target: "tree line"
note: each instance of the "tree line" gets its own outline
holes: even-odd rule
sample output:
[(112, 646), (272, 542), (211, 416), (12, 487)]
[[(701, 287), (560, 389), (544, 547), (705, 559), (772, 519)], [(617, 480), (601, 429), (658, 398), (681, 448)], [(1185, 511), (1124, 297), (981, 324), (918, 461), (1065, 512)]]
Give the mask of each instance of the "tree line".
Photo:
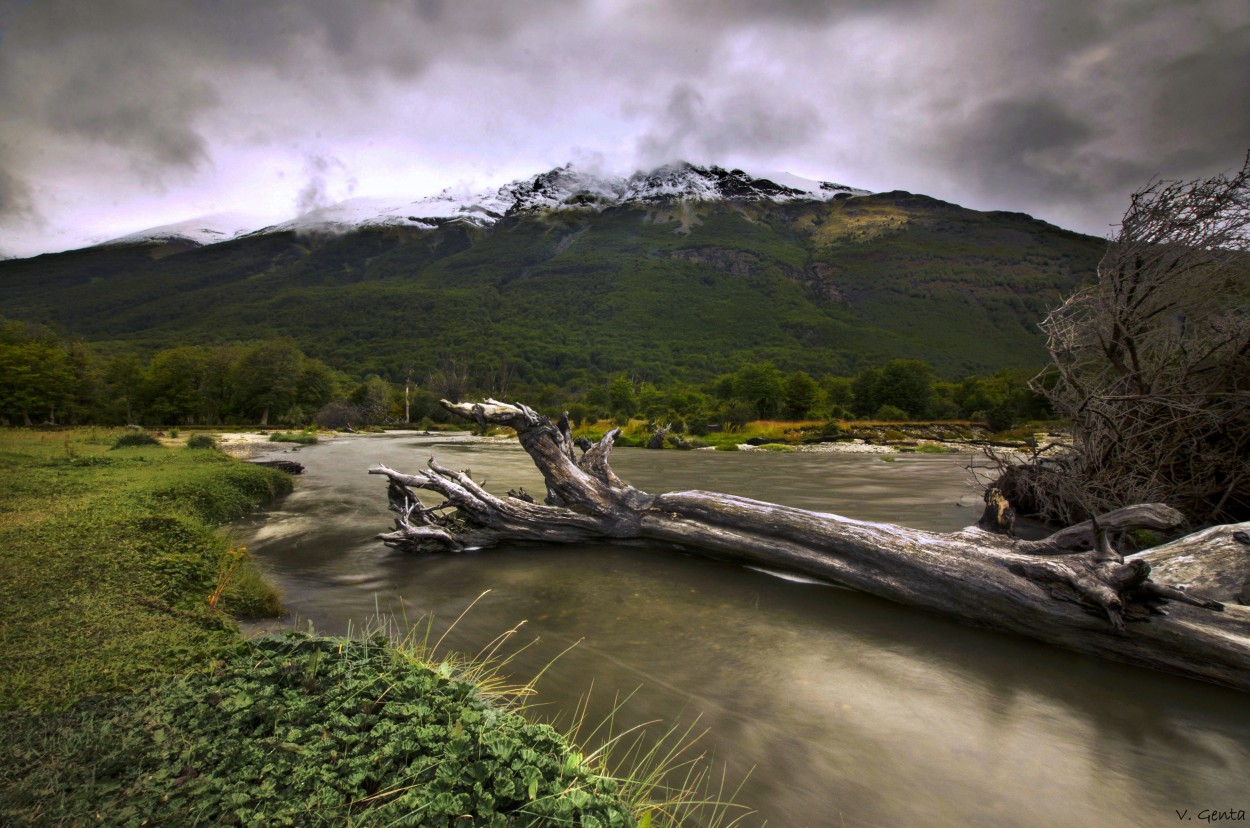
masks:
[(704, 385), (680, 385), (664, 389), (648, 383), (635, 383), (621, 373), (590, 389), (568, 407), (572, 420), (641, 416), (653, 422), (664, 422), (694, 433), (712, 424), (732, 429), (758, 419), (803, 420), (872, 419), (890, 421), (967, 419), (985, 421), (998, 430), (1019, 422), (1052, 416), (1044, 398), (1029, 388), (1030, 372), (1007, 369), (985, 376), (971, 375), (958, 380), (941, 379), (926, 361), (896, 358), (879, 367), (870, 367), (853, 376), (823, 375), (816, 379), (804, 371), (784, 372), (769, 362), (751, 362)]
[(477, 388), (468, 372), (451, 360), (425, 377), (405, 376), (401, 382), (377, 376), (353, 377), (303, 353), (295, 341), (283, 336), (246, 344), (175, 346), (145, 356), (131, 351), (104, 356), (88, 345), (39, 324), (0, 320), (0, 422), (10, 425), (65, 424), (223, 425), (242, 424), (339, 427), (447, 420), (437, 399), (461, 400), (490, 395), (526, 400), (550, 414), (567, 409), (575, 422), (639, 417), (697, 433), (704, 428), (734, 428), (756, 419), (820, 420), (862, 418), (888, 420), (985, 419), (997, 428), (1050, 414), (1041, 396), (1028, 389), (1028, 373), (1008, 370), (956, 380), (940, 379), (924, 361), (898, 359), (851, 376), (812, 376), (802, 371), (784, 372), (769, 362), (752, 362), (703, 384), (676, 384), (664, 387), (616, 373), (577, 389), (510, 380), (503, 389), (497, 376), (490, 388)]
[(85, 344), (39, 324), (0, 320), (0, 422), (10, 425), (69, 424), (218, 425), (228, 423), (303, 425), (312, 422), (318, 410), (338, 399), (366, 408), (370, 417), (381, 420), (388, 412), (376, 410), (379, 385), (390, 387), (379, 379), (357, 382), (302, 352), (290, 338), (276, 338), (244, 345), (185, 345), (160, 350), (145, 358), (133, 351), (104, 357)]

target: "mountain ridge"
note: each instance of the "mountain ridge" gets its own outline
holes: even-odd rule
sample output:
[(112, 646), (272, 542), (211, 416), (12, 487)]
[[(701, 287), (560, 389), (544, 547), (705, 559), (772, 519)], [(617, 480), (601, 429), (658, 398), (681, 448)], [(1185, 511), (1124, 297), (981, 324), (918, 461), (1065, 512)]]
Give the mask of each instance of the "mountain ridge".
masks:
[[(613, 372), (656, 382), (701, 382), (753, 361), (773, 361), (779, 368), (845, 376), (894, 358), (924, 358), (945, 376), (1041, 366), (1046, 356), (1037, 324), (1061, 298), (1092, 278), (1106, 241), (1064, 230), (1023, 214), (976, 211), (906, 190), (870, 194), (831, 187), (821, 200), (780, 182), (711, 200), (661, 179), (626, 200), (600, 199), (580, 173), (561, 168), (533, 178), (494, 216), (349, 226), (339, 232), (291, 227), (201, 245), (182, 238), (135, 241), (0, 263), (0, 308), (5, 316), (53, 324), (111, 353), (290, 336), (310, 355), (351, 373), (425, 377), (457, 365), (480, 377), (503, 370), (528, 382), (580, 389)], [(732, 189), (742, 182), (732, 170), (704, 171), (692, 185)]]
[(753, 173), (711, 165), (705, 167), (682, 161), (623, 177), (582, 172), (571, 163), (496, 187), (474, 191), (448, 187), (436, 194), (411, 200), (377, 197), (359, 197), (321, 206), (283, 222), (269, 225), (238, 212), (216, 213), (136, 231), (100, 243), (106, 245), (142, 243), (150, 241), (179, 240), (204, 245), (247, 236), (279, 232), (347, 232), (365, 226), (405, 226), (427, 231), (451, 220), (486, 227), (511, 214), (555, 209), (580, 209), (599, 211), (610, 207), (678, 200), (774, 201), (822, 200), (870, 194), (865, 190), (776, 171)]

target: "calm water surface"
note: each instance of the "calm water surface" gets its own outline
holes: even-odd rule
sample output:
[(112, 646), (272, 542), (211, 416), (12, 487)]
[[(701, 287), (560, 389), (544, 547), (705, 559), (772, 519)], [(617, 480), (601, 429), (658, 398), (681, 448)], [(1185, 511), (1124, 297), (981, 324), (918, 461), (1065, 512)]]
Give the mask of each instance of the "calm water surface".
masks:
[[(411, 619), (433, 612), (437, 634), (485, 590), (492, 590), (448, 635), (446, 647), (472, 652), (523, 620), (524, 640), (541, 639), (513, 662), (512, 675), (526, 680), (569, 645), (579, 642), (544, 674), (538, 689), (552, 716), (571, 710), (592, 687), (589, 722), (608, 714), (615, 696), (637, 691), (626, 707), (625, 721), (694, 722), (709, 731), (702, 741), (735, 780), (751, 772), (737, 799), (758, 810), (749, 825), (790, 826), (1159, 826), (1201, 821), (1202, 809), (1250, 811), (1250, 707), (1246, 695), (1069, 653), (1023, 639), (971, 629), (849, 591), (790, 581), (753, 570), (647, 547), (578, 546), (510, 549), (421, 557), (391, 551), (371, 537), (391, 527), (383, 478), (364, 473), (374, 463), (415, 471), (433, 454), (447, 467), (468, 468), (495, 493), (517, 486), (541, 494), (542, 479), (516, 443), (487, 443), (453, 435), (406, 435), (336, 441), (298, 451), (307, 470), (293, 494), (234, 529), (283, 590), (287, 607), (325, 633), (344, 633), (381, 613)], [(649, 492), (695, 488), (727, 492), (866, 519), (949, 532), (976, 521), (981, 501), (967, 483), (966, 457), (845, 455), (794, 453), (655, 452), (618, 448), (612, 466), (624, 479)]]

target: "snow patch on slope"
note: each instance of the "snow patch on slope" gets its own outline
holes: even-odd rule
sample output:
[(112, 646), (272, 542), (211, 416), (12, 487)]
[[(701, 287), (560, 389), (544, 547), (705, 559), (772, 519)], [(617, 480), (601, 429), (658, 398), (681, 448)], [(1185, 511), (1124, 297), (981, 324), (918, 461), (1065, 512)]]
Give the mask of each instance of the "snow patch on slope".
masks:
[(155, 227), (108, 240), (103, 244), (138, 244), (157, 241), (186, 240), (201, 245), (230, 240), (255, 231), (262, 221), (255, 216), (236, 212), (221, 212)]

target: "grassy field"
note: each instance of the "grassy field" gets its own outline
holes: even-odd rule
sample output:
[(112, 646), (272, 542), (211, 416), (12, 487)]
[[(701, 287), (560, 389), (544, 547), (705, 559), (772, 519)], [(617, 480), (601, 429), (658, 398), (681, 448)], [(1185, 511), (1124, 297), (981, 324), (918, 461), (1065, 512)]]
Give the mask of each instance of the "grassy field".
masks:
[(0, 675), (0, 708), (43, 710), (60, 708), (86, 695), (134, 689), (207, 662), (235, 644), (238, 635), (230, 616), (274, 614), (279, 602), (242, 551), (235, 549), (212, 527), (241, 515), (291, 488), (291, 478), (272, 470), (240, 463), (216, 451), (161, 447), (111, 449), (119, 434), (107, 430), (52, 432), (0, 430), (0, 461), (6, 482), (0, 492), (0, 634), (7, 667)]
[(350, 640), (296, 633), (243, 641), (233, 618), (278, 612), (278, 599), (249, 558), (214, 528), (287, 491), (292, 480), (277, 471), (236, 461), (212, 447), (190, 448), (181, 440), (131, 447), (138, 435), (106, 430), (50, 432), (3, 430), (0, 434), (0, 635), (6, 670), (0, 676), (0, 824), (63, 825), (108, 824), (527, 826), (577, 825), (600, 828), (736, 824), (744, 809), (723, 803), (699, 756), (686, 756), (696, 737), (677, 729), (658, 739), (631, 730), (603, 740), (599, 725), (588, 735), (603, 746), (587, 756), (556, 730), (522, 715), (533, 684), (514, 685), (501, 675), (503, 634), (473, 659), (439, 653), (421, 633), (383, 626)]

